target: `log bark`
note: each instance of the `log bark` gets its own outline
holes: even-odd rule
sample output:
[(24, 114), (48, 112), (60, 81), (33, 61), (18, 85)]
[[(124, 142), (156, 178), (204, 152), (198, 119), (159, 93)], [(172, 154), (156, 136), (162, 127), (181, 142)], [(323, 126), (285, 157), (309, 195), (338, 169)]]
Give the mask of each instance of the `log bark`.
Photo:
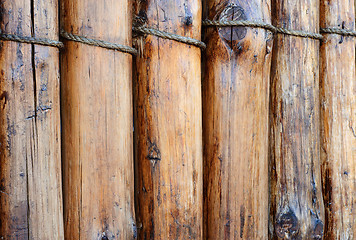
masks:
[[(137, 38), (139, 49), (143, 49), (142, 55), (136, 58), (137, 76), (135, 83), (135, 130), (137, 182), (137, 198), (139, 234), (139, 239), (202, 239), (202, 147), (201, 80), (201, 50), (197, 47), (149, 35)], [(192, 38), (200, 39), (201, 33), (201, 2), (197, 0), (157, 1), (150, 0), (146, 1), (137, 1), (137, 13), (141, 19), (146, 20), (146, 26)]]
[[(275, 39), (272, 64), (271, 101), (271, 165), (271, 238), (290, 239), (321, 239), (323, 234), (324, 214), (320, 168), (320, 130), (319, 85), (319, 40), (317, 40), (278, 34)], [(289, 29), (306, 31), (315, 33), (319, 31), (319, 1), (310, 0), (292, 1), (274, 0), (272, 10), (273, 21), (274, 25)]]
[[(203, 128), (204, 150), (204, 239), (268, 239), (268, 129), (269, 89), (272, 45), (272, 34), (264, 29), (237, 27), (214, 27), (206, 29), (205, 38), (207, 45), (204, 58), (205, 62), (203, 84)], [(204, 12), (205, 17), (212, 20), (247, 20), (271, 23), (270, 8), (270, 1), (255, 0), (251, 1), (233, 1), (229, 4), (223, 0), (206, 0)]]
[[(0, 126), (0, 239), (63, 239), (62, 191), (61, 182), (60, 123), (59, 84), (59, 50), (55, 48), (7, 41), (2, 41), (0, 51), (0, 97), (1, 101)], [(58, 40), (58, 4), (54, 1), (37, 0), (33, 1), (25, 0), (17, 0), (15, 1), (2, 1), (0, 6), (2, 17), (0, 21), (2, 31), (11, 34)]]
[[(132, 106), (132, 56), (126, 53), (111, 50), (70, 41), (65, 41), (65, 49), (61, 61), (62, 86), (62, 100), (64, 183), (65, 233), (66, 239), (131, 239), (136, 237), (136, 230), (134, 208), (133, 133)], [(132, 18), (131, 14), (132, 2), (127, 0), (111, 1), (81, 0), (75, 1), (61, 0), (62, 28), (66, 31), (74, 34), (124, 45), (131, 45)]]
[[(356, 197), (355, 193), (356, 173), (356, 87), (355, 64), (355, 51), (356, 39), (353, 37), (349, 37), (333, 34), (324, 34), (325, 40), (321, 46), (320, 65), (321, 99), (321, 148), (322, 170), (323, 189), (326, 218), (325, 221), (325, 239), (340, 239), (344, 240), (356, 238)], [(320, 16), (321, 27), (331, 27), (344, 28), (350, 30), (355, 30), (355, 12), (353, 0), (342, 1), (340, 0), (334, 1), (322, 0)]]

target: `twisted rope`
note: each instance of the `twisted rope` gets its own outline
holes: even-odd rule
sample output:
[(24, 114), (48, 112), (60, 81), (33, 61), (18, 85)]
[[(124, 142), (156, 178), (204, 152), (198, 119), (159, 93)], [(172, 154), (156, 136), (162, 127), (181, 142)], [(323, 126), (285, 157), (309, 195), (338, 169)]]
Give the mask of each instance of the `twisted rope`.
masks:
[(218, 21), (208, 20), (204, 20), (203, 22), (203, 26), (207, 26), (230, 27), (238, 26), (247, 27), (261, 28), (266, 29), (274, 33), (279, 33), (287, 35), (295, 36), (300, 37), (309, 38), (321, 40), (324, 39), (322, 35), (318, 33), (313, 33), (302, 31), (285, 29), (280, 27), (276, 27), (270, 24), (261, 22), (256, 22), (243, 20), (239, 21), (234, 21), (222, 20)]
[(156, 36), (162, 38), (172, 40), (190, 45), (196, 46), (202, 49), (204, 49), (206, 48), (206, 44), (203, 42), (196, 39), (191, 38), (182, 36), (175, 34), (170, 33), (162, 31), (152, 28), (145, 27), (141, 26), (135, 26), (132, 28), (134, 32), (142, 34), (147, 34)]
[(2, 33), (1, 29), (0, 32), (0, 39), (6, 41), (12, 41), (24, 43), (41, 45), (46, 46), (56, 47), (61, 49), (62, 47), (63, 49), (64, 45), (62, 42), (48, 39), (42, 38), (28, 37), (24, 36), (20, 36), (12, 34)]
[[(280, 27), (276, 27), (270, 24), (262, 22), (244, 21), (246, 20), (237, 21), (219, 20), (221, 21), (204, 20), (202, 25), (208, 27), (212, 26), (223, 27), (249, 27), (266, 29), (274, 33), (279, 33), (294, 36), (323, 40), (323, 36), (318, 33), (311, 33), (303, 31), (291, 30), (285, 29)], [(82, 43), (89, 45), (110, 49), (132, 54), (136, 56), (138, 52), (135, 48), (119, 44), (89, 38), (72, 34), (62, 30), (60, 35), (65, 39)], [(134, 23), (133, 31), (137, 33), (153, 35), (161, 38), (168, 39), (195, 46), (204, 49), (206, 48), (205, 43), (199, 40), (170, 33), (151, 28), (140, 26)], [(27, 37), (3, 33), (0, 28), (0, 40), (11, 41), (55, 47), (60, 48), (64, 48), (63, 42), (43, 38)], [(344, 36), (349, 36), (356, 37), (356, 31), (337, 28), (321, 28), (319, 33), (330, 34), (336, 34)]]
[(356, 37), (356, 31), (349, 30), (345, 29), (335, 28), (321, 28), (320, 31), (322, 33), (332, 34), (336, 34), (346, 36), (351, 36)]
[(62, 30), (61, 33), (61, 37), (65, 38), (65, 39), (85, 44), (104, 48), (114, 50), (116, 50), (134, 55), (137, 55), (138, 52), (135, 48), (119, 44), (107, 42), (105, 41), (93, 39), (81, 36), (66, 32), (67, 31)]

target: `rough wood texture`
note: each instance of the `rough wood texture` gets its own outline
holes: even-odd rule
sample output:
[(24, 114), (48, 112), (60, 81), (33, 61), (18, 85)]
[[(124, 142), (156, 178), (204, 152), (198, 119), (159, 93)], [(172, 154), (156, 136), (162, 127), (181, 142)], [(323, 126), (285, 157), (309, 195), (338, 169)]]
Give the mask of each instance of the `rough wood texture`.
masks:
[[(204, 238), (209, 239), (268, 239), (268, 127), (269, 89), (272, 43), (272, 33), (262, 29), (234, 27), (216, 28), (207, 28), (205, 36), (207, 47), (205, 54), (205, 71), (203, 81), (203, 115), (204, 165)], [(228, 2), (224, 0), (206, 0), (204, 12), (205, 17), (212, 20), (245, 20), (271, 22), (270, 9), (270, 2), (261, 0)]]
[[(1, 43), (0, 62), (1, 75), (0, 88), (1, 111), (0, 118), (0, 239), (63, 239), (62, 191), (61, 185), (60, 136), (59, 72), (59, 52), (56, 48), (31, 45), (5, 41)], [(27, 0), (1, 1), (1, 29), (6, 33), (43, 38), (58, 39), (58, 6), (56, 1), (37, 0), (33, 1)]]
[[(355, 49), (356, 39), (353, 37), (345, 37), (333, 34), (325, 34), (326, 42), (322, 42), (320, 59), (321, 97), (321, 149), (323, 189), (325, 205), (325, 239), (336, 239), (347, 240), (356, 238), (356, 123), (356, 87), (355, 64)], [(321, 0), (320, 21), (322, 27), (335, 27), (355, 30), (355, 12), (353, 0)]]
[[(201, 91), (201, 53), (199, 48), (180, 43), (151, 36), (146, 36), (137, 40), (143, 52), (136, 62), (137, 70), (137, 79), (135, 83), (135, 131), (136, 147), (138, 212), (139, 239), (202, 239), (202, 233), (202, 136)], [(146, 19), (147, 25), (165, 31), (199, 39), (201, 34), (201, 0), (181, 0), (173, 1), (159, 0), (137, 1), (137, 12), (141, 18)]]
[[(320, 159), (320, 134), (319, 81), (319, 40), (288, 36), (278, 34), (275, 39), (272, 64), (271, 101), (271, 163), (271, 187), (270, 230), (273, 238), (288, 239), (321, 239), (323, 234), (324, 210), (321, 190)], [(290, 1), (280, 0), (273, 0), (272, 5), (272, 13), (274, 25), (296, 30), (302, 30), (312, 32), (318, 32), (319, 26), (319, 1), (311, 0)]]
[[(64, 181), (65, 225), (65, 239), (135, 239), (136, 233), (134, 206), (133, 136), (132, 99), (132, 56), (128, 54), (74, 42), (66, 41), (62, 59), (61, 71), (62, 75), (62, 101)], [(93, 0), (62, 0), (61, 4), (62, 16), (62, 28), (74, 34), (131, 46), (131, 13), (132, 2), (128, 0), (105, 0), (101, 1)]]

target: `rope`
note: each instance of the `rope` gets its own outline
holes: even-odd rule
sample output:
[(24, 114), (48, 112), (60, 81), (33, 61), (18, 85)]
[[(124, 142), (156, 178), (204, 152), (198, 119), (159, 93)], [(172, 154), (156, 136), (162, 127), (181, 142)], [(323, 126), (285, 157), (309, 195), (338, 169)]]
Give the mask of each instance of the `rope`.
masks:
[(48, 39), (31, 37), (22, 36), (18, 36), (18, 35), (2, 33), (1, 29), (0, 32), (0, 39), (2, 40), (9, 41), (22, 42), (20, 43), (36, 44), (45, 46), (56, 47), (62, 49), (64, 46), (62, 42)]
[(309, 38), (321, 40), (324, 39), (322, 35), (318, 33), (313, 33), (302, 31), (293, 30), (285, 29), (280, 27), (276, 27), (270, 24), (261, 22), (245, 21), (246, 20), (240, 21), (226, 21), (228, 20), (220, 21), (204, 20), (203, 23), (204, 26), (211, 26), (226, 27), (231, 26), (229, 27), (238, 26), (248, 27), (261, 28), (266, 29), (274, 33), (279, 33), (287, 35), (295, 36), (300, 37)]
[(172, 40), (190, 45), (196, 46), (202, 49), (204, 49), (206, 48), (206, 44), (203, 42), (196, 39), (191, 38), (182, 36), (175, 34), (170, 33), (162, 31), (152, 28), (145, 27), (139, 26), (135, 26), (132, 28), (134, 32), (143, 34), (147, 34), (156, 36), (162, 38)]
[(138, 52), (135, 48), (119, 44), (107, 42), (105, 41), (93, 39), (81, 36), (66, 32), (67, 31), (62, 30), (61, 33), (61, 37), (65, 38), (65, 39), (85, 44), (89, 45), (96, 46), (108, 49), (121, 51), (122, 52), (129, 53), (133, 55), (137, 55)]
[[(203, 20), (203, 26), (232, 27), (236, 26), (245, 27), (261, 28), (266, 29), (274, 33), (279, 33), (294, 36), (323, 40), (323, 36), (318, 33), (311, 33), (303, 31), (291, 30), (285, 29), (280, 27), (276, 27), (270, 24), (262, 22), (244, 21), (246, 20), (238, 21), (229, 21), (225, 20), (221, 21)], [(62, 30), (60, 35), (65, 39), (78, 42), (85, 44), (109, 49), (116, 50), (134, 55), (137, 55), (138, 52), (135, 48), (119, 44), (89, 38), (72, 34)], [(205, 43), (199, 40), (170, 33), (151, 28), (140, 26), (136, 23), (132, 29), (136, 33), (153, 35), (161, 38), (168, 39), (191, 45), (197, 46), (202, 49), (206, 48)], [(0, 28), (0, 40), (11, 41), (48, 46), (60, 48), (64, 48), (64, 44), (62, 42), (48, 39), (31, 37), (27, 37), (3, 33)], [(321, 28), (319, 33), (330, 34), (336, 34), (344, 36), (351, 36), (356, 37), (356, 31), (337, 28)]]
[(356, 37), (356, 31), (349, 30), (345, 29), (335, 28), (321, 28), (320, 31), (322, 33), (332, 34), (336, 34), (346, 36), (351, 36)]

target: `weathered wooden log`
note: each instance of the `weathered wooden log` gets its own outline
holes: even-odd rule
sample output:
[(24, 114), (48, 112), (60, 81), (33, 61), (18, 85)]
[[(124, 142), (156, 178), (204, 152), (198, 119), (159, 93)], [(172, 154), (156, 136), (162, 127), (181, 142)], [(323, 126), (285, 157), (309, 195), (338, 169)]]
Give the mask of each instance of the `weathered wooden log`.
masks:
[[(202, 135), (201, 90), (201, 50), (197, 47), (148, 35), (137, 38), (138, 46), (143, 52), (137, 59), (136, 64), (137, 78), (135, 82), (135, 129), (137, 184), (138, 209), (137, 214), (140, 239), (202, 239), (202, 185)], [(137, 2), (137, 13), (146, 26), (192, 38), (200, 39), (201, 33), (201, 0), (155, 1), (149, 0)]]
[[(325, 239), (337, 239), (344, 240), (356, 238), (356, 197), (355, 193), (356, 173), (356, 87), (355, 64), (355, 49), (356, 39), (353, 37), (349, 37), (333, 34), (324, 34), (325, 40), (321, 45), (320, 65), (321, 99), (321, 148), (322, 170), (323, 190), (325, 205)], [(321, 0), (320, 23), (322, 28), (328, 27), (355, 30), (355, 17), (354, 0), (349, 0), (345, 1), (339, 0), (333, 1)]]
[[(133, 138), (132, 99), (132, 58), (130, 54), (65, 40), (65, 50), (62, 56), (61, 63), (62, 85), (62, 102), (64, 181), (65, 235), (66, 239), (131, 239), (136, 237), (134, 206)], [(87, 37), (131, 46), (132, 6), (131, 1), (125, 0), (110, 1), (82, 0), (75, 1), (63, 0), (61, 5), (62, 27), (67, 32)]]
[[(268, 129), (269, 89), (272, 43), (272, 34), (264, 29), (237, 27), (209, 27), (205, 32), (205, 41), (207, 45), (204, 58), (205, 63), (203, 83), (203, 117), (204, 165), (204, 239), (268, 239)], [(220, 0), (206, 0), (204, 12), (205, 18), (213, 20), (247, 20), (271, 23), (270, 2), (258, 0), (248, 1), (234, 1), (230, 3)]]
[[(275, 39), (272, 63), (271, 82), (271, 152), (271, 206), (270, 210), (271, 218), (271, 238), (290, 239), (321, 239), (323, 234), (324, 214), (320, 168), (320, 134), (319, 81), (319, 41), (314, 39), (297, 37), (278, 34)], [(309, 0), (292, 1), (274, 0), (272, 4), (274, 25), (294, 30), (300, 30), (315, 33), (319, 31), (319, 1)]]
[[(2, 41), (0, 49), (0, 98), (1, 102), (0, 111), (0, 232), (0, 239), (63, 239), (62, 190), (61, 186), (60, 129), (59, 78), (59, 52), (57, 48), (7, 41)], [(58, 39), (58, 4), (54, 1), (37, 0), (33, 1), (25, 0), (6, 0), (1, 2), (1, 26), (2, 32), (26, 37), (47, 38), (54, 40)]]

